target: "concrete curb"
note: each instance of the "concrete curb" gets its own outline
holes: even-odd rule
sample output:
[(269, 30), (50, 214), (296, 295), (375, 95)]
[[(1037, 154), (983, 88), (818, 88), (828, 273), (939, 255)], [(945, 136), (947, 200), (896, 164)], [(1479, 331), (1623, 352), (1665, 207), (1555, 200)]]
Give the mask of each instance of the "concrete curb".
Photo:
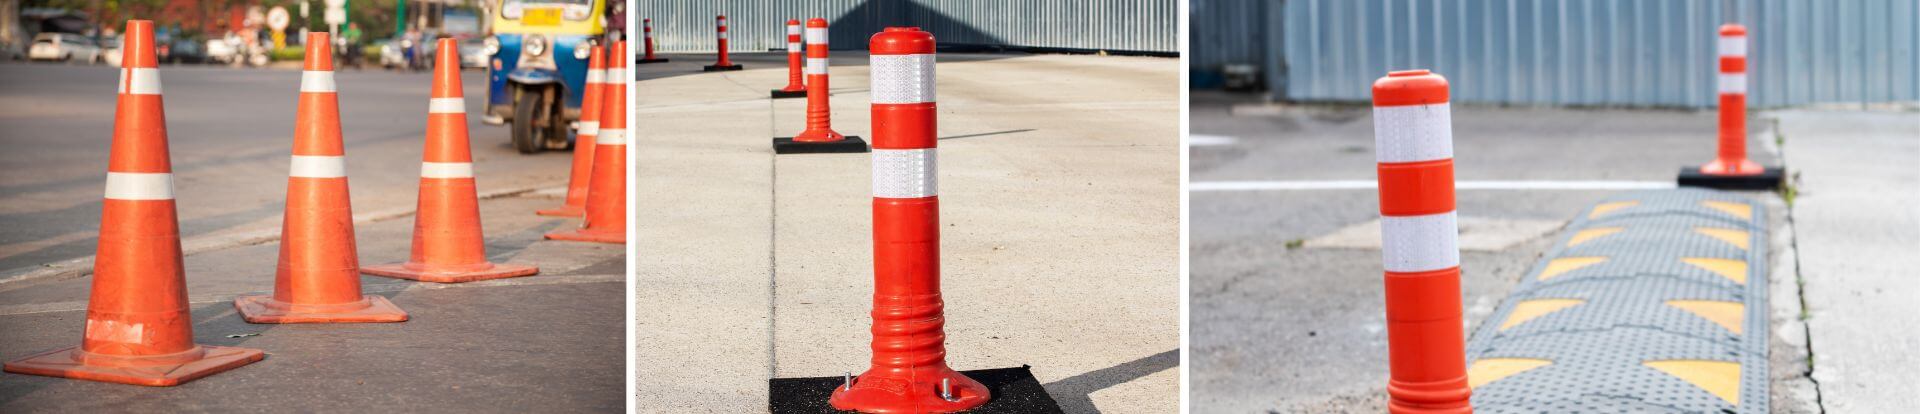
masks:
[[(93, 256), (0, 271), (0, 291), (6, 291), (26, 286), (30, 282), (63, 280), (90, 275), (93, 268)], [(280, 238), (280, 228), (268, 228), (252, 231), (190, 238), (182, 240), (182, 255), (187, 256), (230, 248), (277, 242)], [(415, 210), (410, 207), (355, 214), (353, 222), (357, 225), (412, 216)], [(519, 195), (549, 189), (552, 184), (542, 184), (489, 191), (478, 194), (479, 200), (486, 200)]]
[[(594, 274), (592, 275), (566, 275), (552, 276), (544, 275), (532, 277), (501, 279), (455, 284), (423, 283), (399, 283), (367, 285), (362, 288), (362, 292), (367, 294), (396, 293), (429, 290), (495, 287), (551, 285), (620, 282), (626, 281), (623, 274)], [(0, 317), (29, 314), (86, 310), (88, 301), (74, 301), (18, 305), (0, 307)], [(205, 295), (197, 295), (189, 297), (189, 304), (199, 304), (230, 302), (239, 296), (256, 295), (271, 295), (272, 291), (248, 292)]]

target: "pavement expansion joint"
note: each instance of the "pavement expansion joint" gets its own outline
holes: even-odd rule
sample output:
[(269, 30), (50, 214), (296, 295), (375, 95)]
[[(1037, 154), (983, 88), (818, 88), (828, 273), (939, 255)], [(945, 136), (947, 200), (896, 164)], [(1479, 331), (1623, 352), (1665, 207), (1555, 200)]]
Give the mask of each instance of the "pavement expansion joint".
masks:
[(1673, 189), (1618, 194), (1585, 211), (1561, 232), (1562, 242), (1542, 257), (1489, 318), (1475, 331), (1467, 349), (1474, 406), (1478, 412), (1726, 412), (1757, 413), (1768, 412), (1767, 351), (1768, 325), (1765, 209), (1741, 195), (1698, 189)]

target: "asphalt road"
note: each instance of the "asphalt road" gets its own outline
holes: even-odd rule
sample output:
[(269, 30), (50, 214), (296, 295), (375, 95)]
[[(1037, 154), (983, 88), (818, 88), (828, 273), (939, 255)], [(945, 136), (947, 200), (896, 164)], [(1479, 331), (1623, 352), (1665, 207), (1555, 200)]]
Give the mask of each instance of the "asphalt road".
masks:
[[(93, 255), (112, 129), (117, 71), (113, 67), (7, 63), (0, 66), (0, 169), (0, 250), (0, 281), (40, 269), (42, 265)], [(188, 240), (279, 228), (298, 93), (300, 72), (289, 70), (244, 70), (219, 67), (170, 65), (160, 68), (182, 236)], [(414, 205), (431, 74), (349, 70), (336, 73), (349, 179), (355, 213), (408, 210)], [(565, 183), (569, 152), (548, 152), (528, 157), (511, 150), (506, 127), (481, 125), (478, 116), (468, 116), (477, 181), (481, 192)], [(467, 107), (476, 114), (484, 99), (484, 73), (463, 72)]]
[[(1379, 249), (1315, 246), (1324, 236), (1378, 219), (1377, 194), (1372, 188), (1307, 190), (1199, 191), (1190, 192), (1191, 362), (1190, 404), (1195, 413), (1384, 411), (1387, 370)], [(1707, 161), (1714, 152), (1715, 114), (1703, 111), (1504, 108), (1456, 104), (1452, 112), (1457, 180), (1672, 183), (1680, 166)], [(1256, 181), (1318, 182), (1375, 180), (1372, 120), (1369, 106), (1267, 106), (1248, 96), (1196, 91), (1191, 108), (1191, 130), (1201, 145), (1191, 147), (1191, 183)], [(1561, 225), (1600, 199), (1623, 190), (1460, 190), (1457, 195), (1464, 240), (1477, 234), (1509, 240), (1503, 248), (1462, 251), (1466, 322), (1477, 327), (1547, 248)], [(1756, 139), (1749, 150), (1756, 161), (1777, 166), (1778, 156)], [(1483, 233), (1464, 225), (1470, 220), (1490, 224)]]

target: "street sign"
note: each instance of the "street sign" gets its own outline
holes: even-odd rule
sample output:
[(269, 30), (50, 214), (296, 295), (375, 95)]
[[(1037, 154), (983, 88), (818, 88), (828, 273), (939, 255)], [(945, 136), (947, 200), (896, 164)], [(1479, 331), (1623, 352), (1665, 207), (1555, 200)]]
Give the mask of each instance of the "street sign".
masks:
[(345, 8), (346, 0), (325, 0), (326, 8), (324, 16), (324, 21), (329, 25), (340, 25), (345, 23), (347, 19)]
[(277, 32), (284, 31), (289, 24), (291, 16), (285, 8), (276, 6), (268, 11), (267, 18), (267, 22), (270, 28)]

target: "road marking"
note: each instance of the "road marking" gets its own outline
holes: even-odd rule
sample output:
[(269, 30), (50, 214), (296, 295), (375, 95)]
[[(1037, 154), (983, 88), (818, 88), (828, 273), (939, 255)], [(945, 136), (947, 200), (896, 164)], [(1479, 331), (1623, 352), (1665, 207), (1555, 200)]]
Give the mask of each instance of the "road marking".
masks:
[(1188, 140), (1188, 146), (1196, 147), (1207, 146), (1226, 146), (1236, 144), (1238, 140), (1236, 137), (1215, 135), (1194, 134), (1190, 134)]
[[(1515, 181), (1494, 180), (1490, 181), (1456, 181), (1456, 190), (1631, 190), (1676, 188), (1676, 183), (1664, 181), (1557, 181), (1553, 180), (1533, 181)], [(1377, 180), (1368, 180), (1282, 181), (1218, 181), (1192, 182), (1188, 184), (1188, 192), (1212, 191), (1294, 191), (1317, 190), (1356, 190), (1377, 188)]]

